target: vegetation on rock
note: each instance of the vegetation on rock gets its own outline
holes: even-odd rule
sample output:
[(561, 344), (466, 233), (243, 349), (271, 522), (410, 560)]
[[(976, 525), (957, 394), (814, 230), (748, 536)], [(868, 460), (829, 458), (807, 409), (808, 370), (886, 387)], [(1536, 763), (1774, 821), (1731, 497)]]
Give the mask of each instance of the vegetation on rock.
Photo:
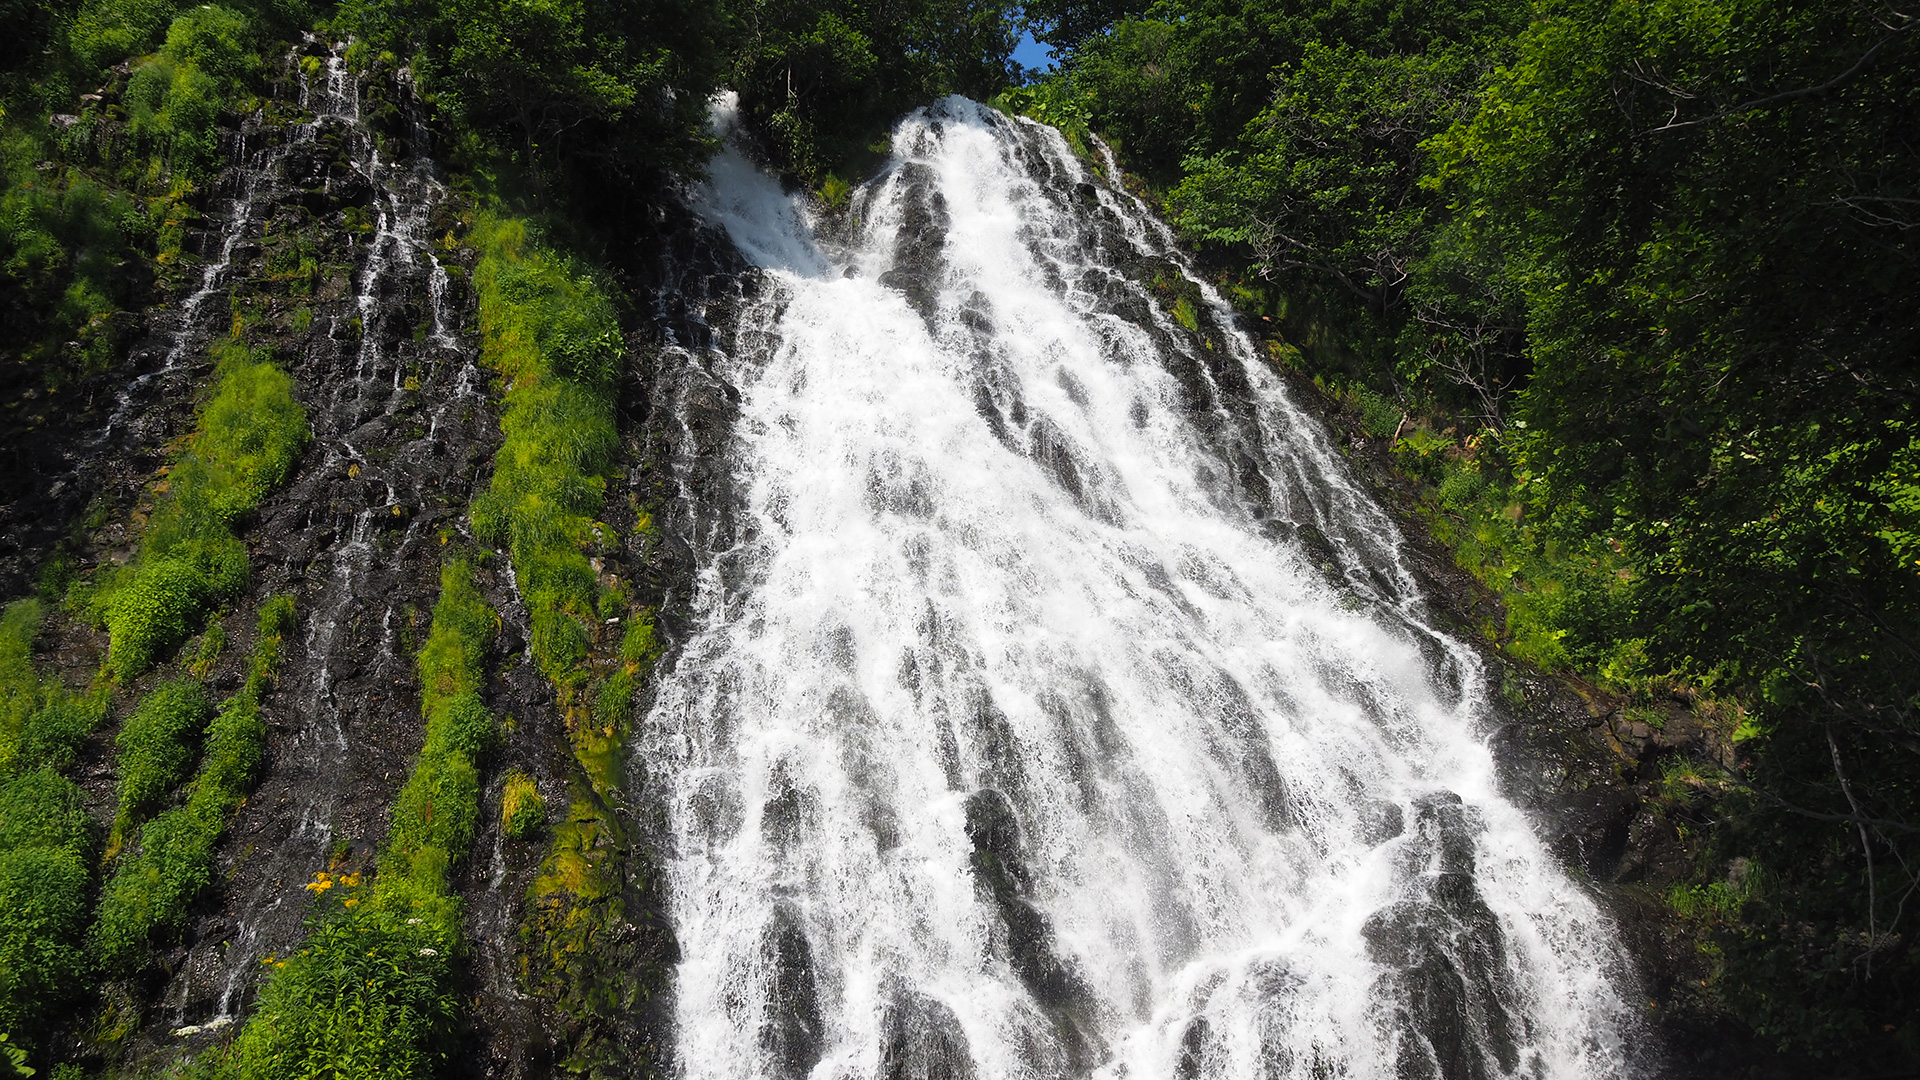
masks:
[(199, 629), (209, 609), (239, 592), (249, 580), (247, 549), (233, 531), (240, 517), (253, 510), (268, 491), (284, 481), (309, 437), (305, 412), (292, 396), (292, 383), (263, 350), (250, 349), (236, 341), (216, 349), (219, 384), (186, 451), (167, 477), (157, 504), (143, 531), (139, 554), (125, 568), (99, 574), (80, 594), (82, 604), (111, 635), (108, 668), (122, 681), (138, 675), (162, 654)]
[(551, 683), (580, 769), (567, 813), (530, 892), (523, 927), (522, 979), (551, 1000), (570, 1023), (568, 1061), (585, 1070), (625, 1067), (623, 1047), (609, 1034), (666, 979), (664, 928), (653, 928), (644, 941), (622, 929), (632, 897), (647, 888), (650, 868), (633, 855), (616, 810), (624, 798), (626, 744), (637, 681), (654, 659), (652, 612), (631, 605), (627, 584), (599, 572), (588, 552), (615, 541), (611, 527), (593, 516), (601, 510), (617, 440), (615, 408), (618, 383), (626, 368), (626, 345), (606, 289), (591, 272), (533, 241), (525, 221), (490, 216), (475, 228), (472, 239), (482, 254), (473, 278), (479, 302), (483, 361), (506, 381), (501, 443), (490, 488), (472, 504), (475, 534), (507, 546), (531, 624), (531, 655)]
[(98, 834), (79, 787), (64, 776), (80, 745), (102, 719), (108, 702), (103, 687), (81, 696), (35, 670), (32, 650), (45, 620), (45, 606), (33, 599), (9, 604), (0, 615), (0, 1026), (13, 1040), (12, 1051), (34, 1048), (54, 1018), (53, 1009), (83, 994), (90, 973), (83, 942), (97, 856)]
[[(137, 850), (123, 855), (102, 895), (91, 941), (105, 973), (129, 975), (147, 961), (146, 949), (155, 939), (177, 931), (191, 905), (212, 882), (216, 845), (257, 776), (267, 734), (261, 703), (275, 676), (285, 636), (295, 627), (292, 598), (276, 595), (261, 606), (254, 645), (241, 691), (223, 703), (205, 730), (205, 746), (196, 775), (185, 792), (184, 803), (159, 814), (140, 828)], [(115, 836), (124, 840), (130, 818), (124, 794)], [(134, 713), (137, 719), (164, 690), (157, 691)], [(123, 746), (135, 721), (130, 719), (121, 736)], [(122, 767), (123, 789), (130, 773)], [(191, 698), (192, 689), (175, 695)]]
[(493, 719), (482, 702), (486, 656), (499, 622), (473, 584), (471, 564), (457, 558), (446, 565), (427, 640), (418, 656), (425, 743), (396, 802), (376, 875), (322, 872), (306, 887), (318, 901), (307, 939), (292, 956), (268, 959), (272, 970), (253, 1015), (231, 1046), (206, 1065), (215, 1075), (254, 1078), (327, 1076), (360, 1080), (408, 1080), (434, 1075), (445, 1060), (459, 1013), (455, 982), (463, 940), (460, 901), (450, 887), (449, 874), (471, 845), (478, 811), (480, 763), (496, 738)]

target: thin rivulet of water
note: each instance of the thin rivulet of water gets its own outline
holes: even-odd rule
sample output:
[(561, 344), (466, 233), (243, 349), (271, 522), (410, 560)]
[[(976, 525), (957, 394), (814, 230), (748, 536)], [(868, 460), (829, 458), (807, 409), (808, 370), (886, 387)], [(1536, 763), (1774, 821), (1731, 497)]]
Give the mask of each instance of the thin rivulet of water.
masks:
[[(259, 956), (297, 941), (306, 907), (302, 885), (335, 854), (338, 809), (354, 777), (347, 715), (380, 709), (359, 694), (411, 678), (412, 658), (396, 634), (394, 575), (408, 573), (409, 556), (433, 542), (421, 511), (449, 478), (448, 429), (470, 424), (479, 386), (470, 356), (453, 333), (458, 321), (445, 272), (428, 237), (428, 220), (445, 191), (434, 172), (423, 122), (415, 115), (411, 153), (402, 161), (386, 161), (361, 114), (362, 83), (346, 66), (346, 42), (324, 46), (310, 36), (292, 60), (301, 105), (313, 118), (278, 134), (262, 152), (248, 158), (233, 182), (250, 194), (226, 231), (225, 252), (259, 235), (276, 202), (306, 199), (286, 163), (302, 154), (322, 164), (335, 160), (326, 138), (343, 150), (322, 180), (328, 198), (350, 188), (363, 193), (375, 226), (352, 254), (352, 320), (335, 319), (328, 335), (314, 335), (293, 363), (314, 438), (285, 500), (306, 510), (297, 530), (315, 541), (300, 567), (262, 568), (266, 578), (292, 572), (302, 624), (298, 646), (285, 661), (305, 685), (286, 685), (270, 706), (293, 735), (275, 763), (291, 802), (275, 815), (285, 834), (267, 845), (245, 845), (253, 886), (234, 906), (238, 918), (229, 937), (194, 944), (170, 992), (177, 1021), (234, 1014), (259, 977)], [(183, 332), (174, 349), (190, 348), (199, 338)]]
[[(1464, 1078), (1629, 1076), (1634, 1014), (1610, 925), (1495, 788), (1484, 673), (1473, 651), (1429, 626), (1393, 529), (1150, 215), (1049, 130), (952, 97), (901, 122), (888, 169), (856, 195), (838, 243), (819, 241), (807, 211), (730, 148), (694, 200), (764, 279), (718, 362), (740, 398), (727, 464), (741, 495), (736, 527), (700, 552), (695, 631), (657, 688), (642, 737), (641, 766), (668, 809), (665, 869), (682, 957), (676, 987), (677, 1060), (688, 1079), (764, 1077)], [(1202, 303), (1176, 318), (1155, 296), (1156, 277), (1197, 291)]]

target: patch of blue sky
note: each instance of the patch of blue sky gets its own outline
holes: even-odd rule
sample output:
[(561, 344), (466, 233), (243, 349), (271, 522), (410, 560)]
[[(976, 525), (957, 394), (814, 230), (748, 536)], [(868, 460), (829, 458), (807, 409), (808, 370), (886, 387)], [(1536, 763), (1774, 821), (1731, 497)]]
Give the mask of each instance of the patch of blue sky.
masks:
[(1057, 65), (1049, 47), (1037, 41), (1029, 31), (1023, 34), (1012, 55), (1013, 60), (1024, 68), (1044, 73), (1052, 70)]

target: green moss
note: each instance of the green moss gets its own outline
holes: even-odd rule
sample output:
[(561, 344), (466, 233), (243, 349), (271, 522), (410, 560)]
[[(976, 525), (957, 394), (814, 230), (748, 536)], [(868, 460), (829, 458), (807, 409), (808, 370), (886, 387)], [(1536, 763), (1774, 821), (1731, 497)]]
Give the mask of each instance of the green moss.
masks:
[(418, 658), (426, 726), (425, 744), (393, 811), (388, 843), (379, 863), (383, 881), (392, 876), (412, 877), (425, 890), (444, 893), (447, 868), (467, 851), (475, 831), (479, 792), (478, 761), (498, 739), (493, 719), (480, 700), (484, 654), (496, 630), (496, 619), (472, 584), (469, 564), (458, 560), (446, 567), (429, 637)]
[[(482, 221), (472, 235), (482, 254), (473, 279), (479, 297), (484, 361), (506, 381), (501, 445), (490, 488), (471, 508), (476, 534), (507, 546), (530, 615), (532, 655), (554, 687), (580, 769), (567, 822), (558, 827), (522, 920), (524, 984), (553, 1002), (567, 1021), (568, 1071), (626, 1073), (645, 1070), (629, 1059), (616, 1034), (631, 1012), (662, 986), (670, 968), (671, 934), (653, 923), (639, 936), (626, 932), (647, 879), (632, 877), (639, 861), (613, 810), (625, 775), (626, 743), (637, 682), (658, 651), (650, 613), (633, 609), (624, 588), (598, 575), (587, 553), (610, 534), (597, 520), (617, 439), (613, 390), (624, 363), (624, 347), (606, 292), (589, 273), (531, 241), (524, 223), (496, 218)], [(541, 816), (523, 809), (529, 824)]]
[(507, 775), (503, 789), (501, 819), (504, 834), (514, 840), (531, 839), (546, 832), (547, 812), (546, 802), (533, 778), (523, 771), (515, 770)]
[(629, 620), (623, 635), (619, 652), (620, 658), (626, 663), (636, 665), (648, 665), (657, 657), (659, 650), (654, 622), (647, 612), (637, 612)]
[(482, 256), (475, 273), (485, 362), (509, 380), (502, 421), (503, 440), (489, 489), (472, 507), (473, 525), (483, 540), (507, 544), (531, 615), (534, 658), (551, 681), (563, 682), (588, 658), (597, 617), (595, 573), (581, 547), (594, 541), (593, 516), (604, 498), (607, 470), (617, 444), (612, 390), (624, 363), (624, 344), (607, 294), (585, 270), (532, 243), (523, 222), (487, 218), (473, 232)]

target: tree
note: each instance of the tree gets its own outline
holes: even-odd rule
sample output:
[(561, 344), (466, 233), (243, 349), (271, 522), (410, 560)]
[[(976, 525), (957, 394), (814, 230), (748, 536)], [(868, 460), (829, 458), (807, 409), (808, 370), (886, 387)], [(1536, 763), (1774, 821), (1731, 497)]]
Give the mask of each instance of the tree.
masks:
[[(1483, 262), (1503, 265), (1524, 299), (1531, 378), (1518, 400), (1517, 466), (1530, 478), (1535, 508), (1563, 538), (1601, 536), (1623, 559), (1624, 636), (1645, 640), (1648, 673), (1673, 672), (1749, 703), (1766, 738), (1755, 750), (1754, 829), (1743, 842), (1764, 847), (1785, 884), (1789, 915), (1834, 941), (1859, 934), (1818, 977), (1757, 978), (1743, 1007), (1760, 1029), (1809, 1040), (1861, 1031), (1874, 998), (1913, 992), (1913, 961), (1892, 958), (1920, 822), (1920, 551), (1916, 551), (1920, 319), (1911, 304), (1920, 282), (1920, 60), (1909, 15), (1881, 3), (1581, 0), (1553, 6), (1525, 33), (1517, 61), (1491, 78), (1478, 113), (1441, 139), (1439, 179), (1456, 203), (1456, 237)], [(1855, 847), (1859, 877), (1825, 875), (1814, 852), (1839, 838)], [(1778, 935), (1732, 955), (1758, 971), (1794, 947)]]
[(868, 144), (903, 111), (950, 92), (985, 99), (1012, 82), (1011, 52), (1017, 40), (1016, 4), (1005, 0), (742, 0), (736, 11), (735, 44), (730, 83), (738, 91), (743, 115), (768, 138), (779, 164), (811, 184), (831, 171), (855, 166)]

